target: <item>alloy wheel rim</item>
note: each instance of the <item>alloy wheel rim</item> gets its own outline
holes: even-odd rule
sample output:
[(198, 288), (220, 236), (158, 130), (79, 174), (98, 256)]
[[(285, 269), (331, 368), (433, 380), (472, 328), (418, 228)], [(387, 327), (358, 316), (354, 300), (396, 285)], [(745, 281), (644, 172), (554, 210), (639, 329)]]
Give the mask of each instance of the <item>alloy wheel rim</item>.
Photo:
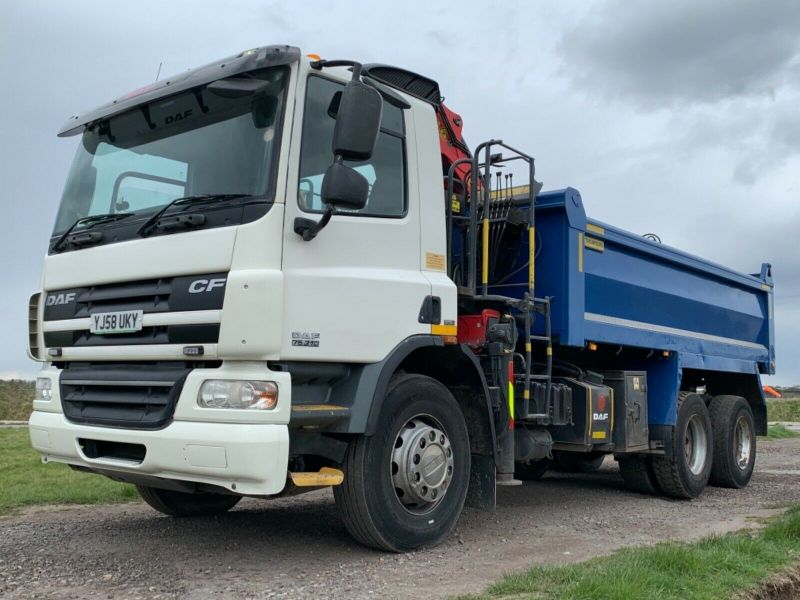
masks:
[(439, 422), (429, 415), (417, 415), (408, 420), (398, 432), (391, 454), (390, 471), (392, 482), (397, 499), (406, 510), (414, 514), (423, 514), (431, 511), (442, 501), (451, 483), (454, 470), (454, 453), (448, 436)]

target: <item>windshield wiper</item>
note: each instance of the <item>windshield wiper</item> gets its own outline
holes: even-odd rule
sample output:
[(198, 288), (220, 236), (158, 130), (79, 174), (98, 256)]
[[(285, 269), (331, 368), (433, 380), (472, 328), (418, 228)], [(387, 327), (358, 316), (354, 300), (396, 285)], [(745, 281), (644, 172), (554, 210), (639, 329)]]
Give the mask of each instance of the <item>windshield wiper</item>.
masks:
[(60, 251), (66, 243), (71, 233), (80, 225), (88, 225), (90, 227), (104, 223), (116, 221), (133, 215), (135, 213), (129, 212), (122, 213), (110, 213), (94, 215), (79, 218), (63, 233), (53, 245), (51, 251), (56, 252)]
[(146, 237), (151, 234), (153, 230), (157, 228), (158, 222), (171, 207), (185, 205), (199, 204), (230, 200), (238, 198), (253, 197), (252, 194), (238, 193), (240, 194), (209, 194), (193, 195), (174, 199), (152, 215), (138, 230), (139, 235)]

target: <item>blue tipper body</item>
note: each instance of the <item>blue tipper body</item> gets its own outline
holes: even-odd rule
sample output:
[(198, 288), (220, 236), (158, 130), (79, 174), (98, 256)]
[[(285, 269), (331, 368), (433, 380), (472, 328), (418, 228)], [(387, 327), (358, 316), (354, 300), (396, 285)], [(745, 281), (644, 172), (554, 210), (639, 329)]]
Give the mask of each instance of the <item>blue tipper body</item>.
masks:
[[(774, 373), (773, 289), (770, 265), (763, 264), (758, 275), (743, 274), (586, 217), (580, 194), (572, 188), (539, 194), (536, 200), (537, 247), (535, 288), (536, 296), (552, 298), (552, 330), (557, 358), (559, 345), (582, 347), (591, 342), (652, 350), (642, 361), (627, 368), (647, 370), (649, 387), (648, 407), (650, 424), (667, 425), (675, 424), (677, 399), (682, 369), (694, 369), (755, 375)], [(527, 270), (520, 271), (509, 283), (521, 284), (501, 290), (507, 295), (526, 288)], [(527, 241), (523, 242), (518, 255), (528, 255)]]

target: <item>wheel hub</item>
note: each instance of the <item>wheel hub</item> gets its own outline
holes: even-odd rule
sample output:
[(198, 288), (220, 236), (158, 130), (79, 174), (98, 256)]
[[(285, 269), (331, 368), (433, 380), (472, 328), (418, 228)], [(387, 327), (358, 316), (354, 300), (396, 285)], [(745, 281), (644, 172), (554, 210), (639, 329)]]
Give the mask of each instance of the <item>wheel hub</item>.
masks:
[(400, 430), (396, 438), (391, 458), (391, 473), (393, 483), (398, 499), (404, 507), (412, 512), (427, 512), (440, 502), (447, 490), (452, 478), (454, 462), (450, 441), (440, 424), (431, 417), (425, 416), (416, 416), (408, 421)]
[(749, 464), (752, 446), (752, 436), (750, 428), (747, 421), (744, 416), (740, 416), (737, 420), (734, 431), (734, 459), (737, 465), (740, 470), (746, 470)]
[(708, 447), (707, 446), (707, 439), (701, 418), (697, 415), (693, 415), (689, 421), (686, 431), (684, 446), (686, 463), (690, 471), (695, 475), (699, 475), (703, 470), (706, 463)]

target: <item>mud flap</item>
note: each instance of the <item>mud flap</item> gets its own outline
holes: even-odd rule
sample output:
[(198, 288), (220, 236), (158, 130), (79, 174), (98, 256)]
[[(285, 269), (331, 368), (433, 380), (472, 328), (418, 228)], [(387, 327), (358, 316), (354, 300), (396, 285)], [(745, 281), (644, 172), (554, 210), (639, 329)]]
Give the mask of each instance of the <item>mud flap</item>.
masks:
[(496, 480), (495, 461), (493, 457), (479, 454), (471, 454), (471, 463), (470, 480), (467, 495), (465, 502), (466, 506), (487, 511), (494, 511), (496, 507)]

